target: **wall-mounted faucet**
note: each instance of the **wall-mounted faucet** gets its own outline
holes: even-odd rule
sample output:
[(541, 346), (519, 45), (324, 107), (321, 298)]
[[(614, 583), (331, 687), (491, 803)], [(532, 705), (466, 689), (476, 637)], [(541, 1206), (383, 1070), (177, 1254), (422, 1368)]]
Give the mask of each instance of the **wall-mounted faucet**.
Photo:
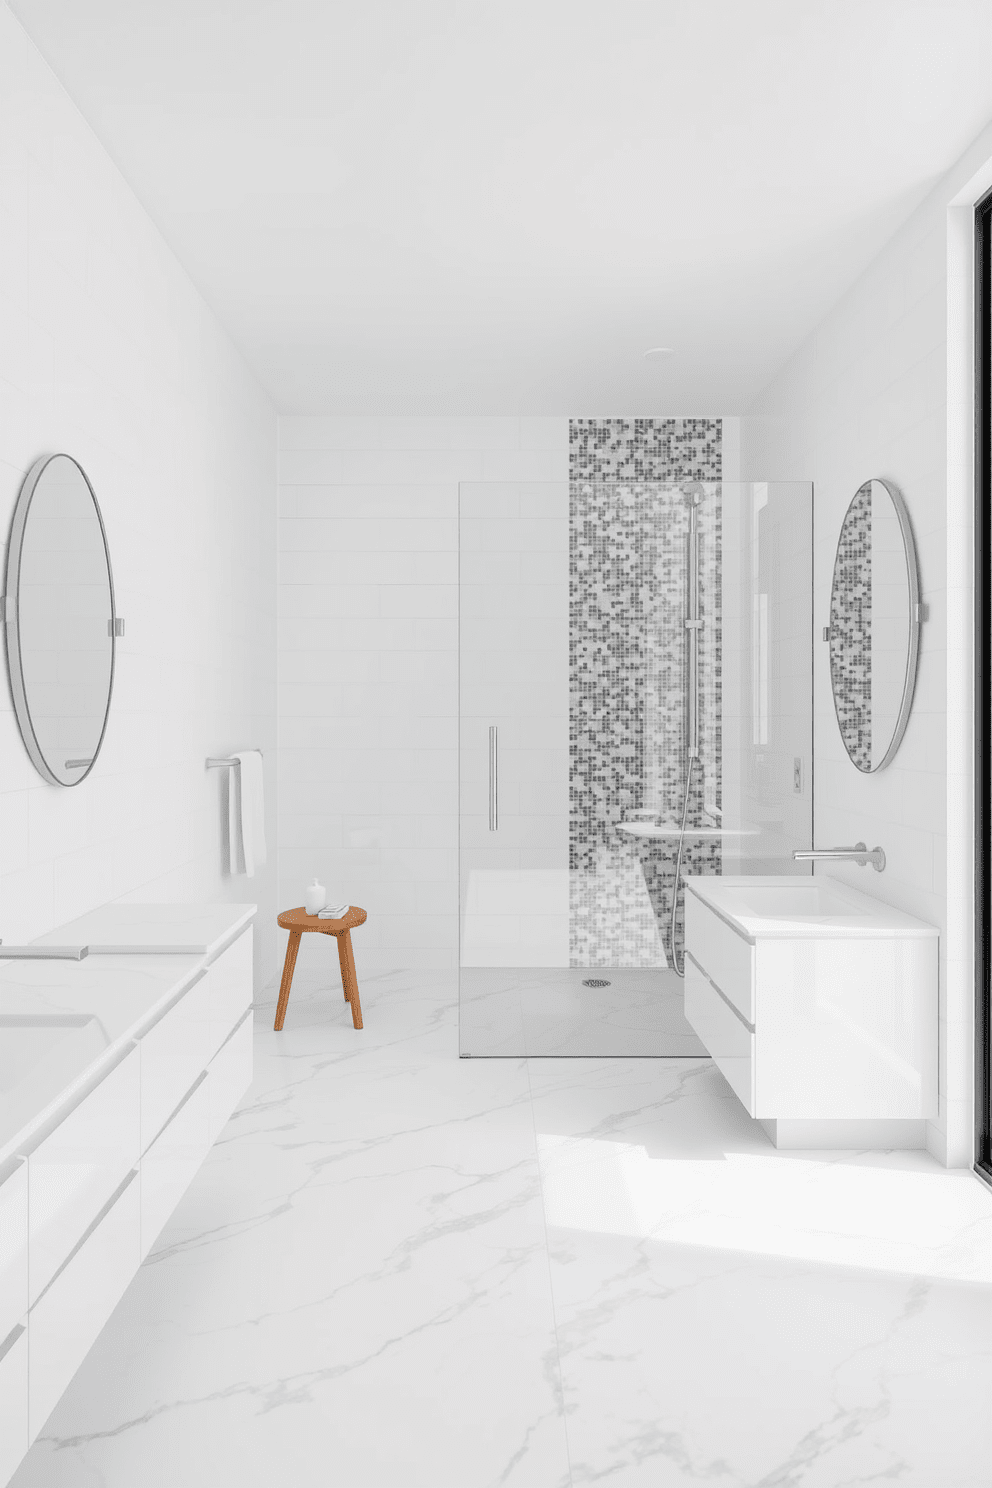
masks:
[(62, 959), (80, 961), (89, 955), (89, 946), (28, 945), (24, 946), (4, 946), (0, 940), (0, 960), (7, 959), (39, 960), (52, 959)]
[(878, 846), (869, 851), (864, 842), (859, 842), (853, 847), (841, 847), (824, 850), (794, 851), (792, 855), (796, 862), (835, 861), (853, 861), (863, 868), (870, 863), (876, 871), (881, 872), (886, 868), (886, 858), (883, 849)]

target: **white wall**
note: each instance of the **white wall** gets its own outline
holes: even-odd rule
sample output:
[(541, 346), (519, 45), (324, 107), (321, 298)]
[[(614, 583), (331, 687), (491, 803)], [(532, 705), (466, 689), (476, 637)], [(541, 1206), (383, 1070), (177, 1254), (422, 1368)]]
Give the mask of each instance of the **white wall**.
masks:
[[(881, 877), (855, 867), (831, 869), (848, 881), (939, 926), (941, 933), (940, 1117), (927, 1131), (931, 1150), (952, 1165), (970, 1164), (972, 1135), (971, 820), (968, 797), (972, 724), (968, 686), (955, 683), (948, 708), (948, 661), (958, 679), (967, 677), (971, 612), (967, 548), (970, 514), (970, 419), (960, 419), (948, 396), (948, 372), (972, 341), (969, 291), (953, 290), (948, 275), (949, 208), (992, 154), (992, 132), (987, 130), (747, 411), (742, 424), (742, 474), (745, 479), (813, 479), (815, 489), (814, 636), (828, 623), (829, 590), (836, 542), (846, 506), (861, 482), (875, 475), (895, 482), (906, 498), (919, 545), (923, 598), (929, 603), (913, 714), (899, 755), (884, 773), (862, 776), (846, 756), (834, 718), (825, 645), (814, 642), (815, 833), (818, 846), (861, 840), (884, 847), (889, 865)], [(948, 470), (958, 472), (949, 488)]]
[[(317, 873), (329, 890), (369, 909), (369, 921), (355, 938), (359, 971), (404, 967), (443, 968), (458, 964), (458, 483), (567, 480), (569, 423), (563, 418), (435, 418), (287, 417), (280, 419), (280, 903), (302, 904), (304, 885)], [(300, 958), (327, 950), (306, 945)]]
[(90, 777), (74, 789), (50, 787), (34, 772), (20, 739), (6, 686), (0, 700), (0, 937), (16, 943), (108, 900), (250, 900), (260, 902), (260, 973), (274, 970), (275, 873), (271, 866), (252, 881), (225, 875), (220, 813), (224, 772), (206, 772), (204, 758), (245, 744), (269, 751), (269, 840), (275, 842), (275, 419), (273, 410), (110, 160), (6, 6), (0, 6), (0, 528), (5, 541), (15, 498), (27, 468), (44, 452), (67, 450), (86, 468), (104, 512), (125, 639), (120, 643), (113, 707), (103, 751)]

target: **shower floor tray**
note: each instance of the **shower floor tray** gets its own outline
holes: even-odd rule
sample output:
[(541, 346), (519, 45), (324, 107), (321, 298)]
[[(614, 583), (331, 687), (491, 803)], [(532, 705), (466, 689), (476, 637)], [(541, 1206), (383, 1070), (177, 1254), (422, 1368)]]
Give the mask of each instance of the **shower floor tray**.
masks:
[[(460, 972), (460, 1053), (462, 1057), (699, 1057), (707, 1053), (687, 1022), (683, 1010), (683, 983), (673, 971), (661, 968), (637, 969), (600, 967), (546, 968), (462, 968)], [(610, 982), (606, 987), (584, 985), (585, 981)]]

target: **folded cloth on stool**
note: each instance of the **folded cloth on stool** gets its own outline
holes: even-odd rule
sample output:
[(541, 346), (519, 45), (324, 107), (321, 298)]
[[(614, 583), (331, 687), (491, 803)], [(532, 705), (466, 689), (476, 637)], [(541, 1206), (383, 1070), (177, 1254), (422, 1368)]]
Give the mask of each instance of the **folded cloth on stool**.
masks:
[(326, 905), (318, 911), (317, 917), (321, 918), (338, 919), (342, 918), (347, 912), (350, 907), (347, 903), (335, 906)]

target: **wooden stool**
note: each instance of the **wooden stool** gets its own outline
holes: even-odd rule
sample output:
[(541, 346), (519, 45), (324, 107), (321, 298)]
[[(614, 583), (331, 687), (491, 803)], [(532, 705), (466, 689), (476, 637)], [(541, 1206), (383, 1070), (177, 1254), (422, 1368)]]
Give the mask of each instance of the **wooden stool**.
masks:
[(276, 1031), (282, 1030), (287, 1009), (298, 950), (303, 933), (311, 931), (336, 937), (344, 997), (350, 1003), (354, 1029), (363, 1029), (363, 1020), (350, 936), (350, 931), (364, 923), (367, 918), (366, 910), (351, 905), (341, 919), (325, 919), (309, 915), (302, 906), (278, 914), (278, 926), (290, 930), (274, 1026)]

